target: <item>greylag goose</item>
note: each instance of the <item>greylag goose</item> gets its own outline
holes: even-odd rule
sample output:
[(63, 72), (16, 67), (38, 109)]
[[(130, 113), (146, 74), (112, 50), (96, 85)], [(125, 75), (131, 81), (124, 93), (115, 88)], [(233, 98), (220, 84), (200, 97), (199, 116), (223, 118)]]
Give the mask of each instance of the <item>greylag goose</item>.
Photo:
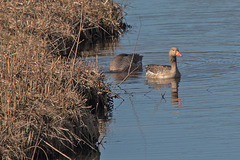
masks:
[(146, 66), (146, 77), (149, 78), (172, 78), (181, 77), (181, 75), (177, 67), (177, 61), (176, 56), (182, 56), (179, 51), (178, 48), (174, 47), (172, 47), (169, 52), (169, 59), (171, 66), (167, 65), (159, 65), (151, 64)]
[(142, 56), (141, 56), (138, 54), (120, 54), (118, 55), (114, 58), (110, 64), (110, 71), (113, 72), (126, 72), (128, 71), (130, 66), (131, 66), (131, 70), (133, 70), (141, 68), (142, 64)]

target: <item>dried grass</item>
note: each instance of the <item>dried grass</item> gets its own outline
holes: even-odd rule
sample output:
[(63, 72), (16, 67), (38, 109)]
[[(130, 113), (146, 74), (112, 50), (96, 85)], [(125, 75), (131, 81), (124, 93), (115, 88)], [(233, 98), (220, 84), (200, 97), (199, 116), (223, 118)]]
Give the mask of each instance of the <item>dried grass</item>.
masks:
[[(46, 156), (59, 154), (67, 156), (65, 151), (71, 151), (78, 146), (84, 144), (94, 149), (99, 136), (99, 132), (97, 127), (98, 123), (95, 115), (89, 113), (98, 113), (108, 109), (111, 104), (111, 98), (108, 84), (103, 83), (104, 79), (94, 63), (90, 62), (77, 61), (76, 58), (82, 41), (94, 42), (96, 39), (120, 35), (125, 27), (122, 22), (122, 11), (121, 7), (112, 1), (92, 0), (79, 0), (74, 2), (70, 0), (62, 0), (58, 1), (50, 0), (41, 0), (43, 1), (31, 0), (27, 1), (21, 0), (1, 0), (0, 11), (0, 100), (0, 156), (4, 159), (36, 159), (42, 156)], [(72, 55), (72, 59), (56, 56), (56, 54), (65, 55)]]
[[(28, 1), (22, 0), (10, 1), (12, 0), (1, 0), (1, 20), (0, 18), (1, 25), (1, 29), (6, 32), (1, 33), (2, 43), (7, 43), (15, 41), (20, 45), (30, 42), (28, 40), (34, 41), (38, 44), (43, 44), (39, 47), (50, 48), (49, 52), (52, 52), (64, 55), (74, 54), (76, 47), (75, 42), (92, 43), (98, 40), (102, 40), (108, 37), (118, 36), (126, 29), (126, 25), (123, 21), (123, 12), (122, 7), (110, 0), (105, 1), (101, 0), (77, 0), (79, 1), (63, 0), (56, 1), (52, 0), (43, 0), (39, 1), (35, 0)], [(80, 46), (78, 49), (81, 50)]]

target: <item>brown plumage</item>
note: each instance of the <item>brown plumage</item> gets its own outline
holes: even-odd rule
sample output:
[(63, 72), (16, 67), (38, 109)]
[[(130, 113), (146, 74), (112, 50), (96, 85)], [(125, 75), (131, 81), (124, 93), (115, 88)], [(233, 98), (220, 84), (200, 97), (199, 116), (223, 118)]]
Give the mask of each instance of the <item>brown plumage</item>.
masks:
[(161, 65), (151, 64), (146, 66), (146, 76), (149, 78), (173, 78), (180, 77), (181, 75), (177, 67), (177, 62), (176, 56), (182, 56), (179, 51), (178, 48), (174, 47), (172, 47), (169, 52), (169, 59), (171, 66), (167, 65)]
[[(110, 64), (110, 71), (113, 72), (126, 72), (128, 71), (130, 66), (131, 66), (131, 70), (133, 70), (141, 68), (142, 64), (142, 56), (141, 56), (138, 54), (121, 54), (119, 55), (118, 55), (114, 58)], [(132, 59), (133, 57), (133, 61)], [(132, 60), (132, 64), (131, 62)]]

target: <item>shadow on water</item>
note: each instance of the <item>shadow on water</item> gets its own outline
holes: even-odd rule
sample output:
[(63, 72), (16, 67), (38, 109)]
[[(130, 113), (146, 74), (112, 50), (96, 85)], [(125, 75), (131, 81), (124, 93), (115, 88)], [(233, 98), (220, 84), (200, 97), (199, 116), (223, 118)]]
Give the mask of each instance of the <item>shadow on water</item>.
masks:
[[(72, 48), (68, 47), (67, 49), (61, 48), (60, 49), (59, 53), (60, 55), (65, 57), (65, 56), (70, 58), (74, 58), (75, 57), (76, 49), (77, 51), (77, 57), (85, 57), (94, 56), (98, 54), (103, 55), (101, 56), (111, 55), (114, 53), (114, 49), (117, 47), (119, 47), (119, 38), (109, 38), (101, 40), (100, 40), (92, 42), (93, 43), (81, 42), (77, 47), (75, 46)], [(108, 50), (108, 52), (106, 53), (102, 53), (103, 50)]]
[(171, 84), (171, 103), (173, 108), (179, 109), (183, 107), (182, 105), (182, 101), (181, 98), (178, 97), (178, 90), (179, 84), (181, 79), (180, 78), (166, 79), (159, 79), (147, 78), (147, 80), (146, 81), (150, 88), (154, 89), (158, 89), (160, 92), (162, 97), (161, 97), (162, 99), (160, 100), (165, 100), (165, 93), (161, 93), (161, 89), (165, 88), (169, 88), (170, 87), (169, 84)]
[[(112, 38), (110, 39), (111, 38), (107, 39), (95, 42), (96, 43), (84, 43), (80, 45), (81, 49), (80, 54), (78, 56), (84, 57), (89, 56), (94, 56), (99, 53), (103, 50), (108, 50), (109, 52), (107, 53), (114, 53), (114, 48), (119, 47), (119, 38)], [(105, 54), (101, 54), (105, 56), (107, 55)], [(113, 52), (110, 52), (111, 51)]]

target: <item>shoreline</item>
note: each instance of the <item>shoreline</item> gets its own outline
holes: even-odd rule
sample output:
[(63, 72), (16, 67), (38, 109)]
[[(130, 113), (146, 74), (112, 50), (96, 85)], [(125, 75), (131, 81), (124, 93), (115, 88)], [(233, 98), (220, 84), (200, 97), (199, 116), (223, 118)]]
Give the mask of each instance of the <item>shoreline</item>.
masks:
[(16, 1), (6, 1), (1, 4), (1, 8), (3, 16), (0, 27), (1, 31), (0, 36), (1, 40), (0, 45), (1, 52), (0, 57), (0, 85), (1, 89), (0, 94), (0, 102), (1, 106), (0, 113), (0, 133), (2, 136), (0, 143), (0, 155), (2, 159), (36, 159), (62, 157), (69, 158), (68, 153), (74, 154), (74, 150), (82, 151), (91, 150), (99, 151), (96, 145), (99, 137), (98, 118), (112, 110), (112, 97), (109, 84), (104, 84), (104, 76), (99, 72), (98, 67), (91, 61), (85, 62), (76, 60), (82, 50), (82, 46), (96, 42), (96, 41), (119, 36), (126, 30), (127, 26), (123, 21), (124, 12), (124, 8), (112, 1), (84, 0), (73, 2), (69, 0), (54, 2), (47, 1), (41, 2), (36, 1), (24, 2), (18, 0)]

